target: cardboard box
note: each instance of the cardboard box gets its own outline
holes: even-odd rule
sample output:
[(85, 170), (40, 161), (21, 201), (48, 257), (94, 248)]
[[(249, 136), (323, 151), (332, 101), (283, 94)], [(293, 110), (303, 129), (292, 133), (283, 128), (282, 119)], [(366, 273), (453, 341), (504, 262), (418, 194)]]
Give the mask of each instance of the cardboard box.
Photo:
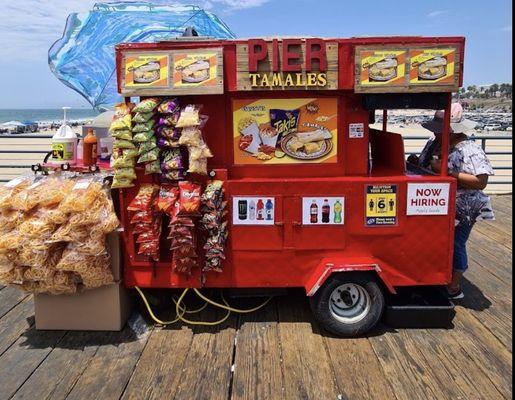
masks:
[(123, 285), (122, 281), (96, 289), (85, 290), (72, 295), (61, 295), (39, 294), (34, 295), (35, 315), (36, 330), (74, 330), (97, 331), (119, 331), (123, 328), (132, 310), (132, 300), (127, 289)]
[(121, 230), (117, 230), (107, 235), (106, 240), (107, 249), (111, 259), (111, 266), (115, 282), (121, 281), (122, 277), (122, 265), (121, 240)]

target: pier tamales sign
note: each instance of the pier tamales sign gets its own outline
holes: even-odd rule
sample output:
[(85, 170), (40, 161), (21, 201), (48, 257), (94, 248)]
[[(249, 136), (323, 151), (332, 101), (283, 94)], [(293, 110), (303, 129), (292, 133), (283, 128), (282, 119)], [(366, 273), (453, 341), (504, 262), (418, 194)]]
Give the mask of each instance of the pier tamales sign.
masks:
[(237, 90), (336, 90), (338, 86), (338, 46), (336, 42), (327, 42), (323, 39), (313, 38), (305, 39), (295, 38), (293, 39), (250, 39), (246, 43), (237, 45)]

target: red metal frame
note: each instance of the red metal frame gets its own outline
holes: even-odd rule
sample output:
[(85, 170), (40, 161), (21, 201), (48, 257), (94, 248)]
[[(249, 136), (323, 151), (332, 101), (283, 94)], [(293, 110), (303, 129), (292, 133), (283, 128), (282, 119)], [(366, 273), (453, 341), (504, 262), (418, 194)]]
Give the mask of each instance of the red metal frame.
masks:
[[(369, 134), (368, 123), (369, 114), (362, 106), (360, 95), (354, 93), (354, 47), (358, 45), (410, 44), (431, 45), (449, 44), (458, 45), (463, 65), (464, 38), (458, 37), (397, 37), (393, 38), (376, 38), (326, 39), (338, 43), (339, 64), (338, 91), (236, 92), (236, 44), (242, 40), (226, 41), (142, 43), (118, 45), (116, 53), (118, 84), (120, 88), (122, 52), (128, 50), (146, 50), (189, 49), (201, 47), (223, 47), (224, 61), (224, 95), (188, 96), (183, 101), (204, 104), (203, 113), (211, 116), (204, 131), (207, 143), (215, 155), (209, 165), (225, 183), (227, 197), (246, 195), (274, 196), (276, 203), (275, 226), (232, 226), (232, 206), (229, 200), (229, 239), (223, 273), (208, 273), (205, 282), (207, 287), (303, 287), (311, 296), (331, 273), (356, 270), (373, 272), (378, 275), (388, 289), (394, 293), (395, 287), (417, 285), (443, 285), (450, 281), (452, 263), (456, 180), (448, 176), (446, 168), (437, 176), (370, 174), (368, 163)], [(293, 98), (298, 97), (338, 97), (338, 158), (335, 164), (285, 165), (233, 165), (232, 100), (243, 98)], [(136, 194), (137, 187), (119, 191), (122, 221), (124, 226), (125, 284), (129, 286), (175, 288), (201, 286), (198, 270), (190, 278), (172, 272), (169, 252), (162, 250), (162, 260), (154, 265), (136, 254), (126, 206)], [(407, 183), (450, 183), (450, 198), (448, 214), (440, 216), (406, 216)], [(365, 186), (372, 184), (397, 184), (398, 219), (396, 226), (368, 227), (364, 224)], [(345, 224), (341, 226), (302, 226), (301, 219), (302, 196), (338, 196), (345, 196)], [(451, 96), (449, 92), (442, 141), (442, 165), (447, 165), (449, 140), (450, 104)], [(364, 138), (348, 139), (348, 123), (361, 122), (365, 126)], [(387, 113), (383, 110), (383, 131), (386, 132)], [(138, 171), (140, 182), (152, 179)], [(165, 239), (161, 248), (166, 249)]]

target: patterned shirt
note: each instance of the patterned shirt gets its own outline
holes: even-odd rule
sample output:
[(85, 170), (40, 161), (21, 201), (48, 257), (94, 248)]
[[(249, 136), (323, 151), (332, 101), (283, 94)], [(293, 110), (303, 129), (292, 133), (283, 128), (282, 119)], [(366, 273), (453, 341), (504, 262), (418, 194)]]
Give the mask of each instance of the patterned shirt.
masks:
[[(449, 173), (465, 173), (477, 176), (483, 174), (490, 175), (494, 174), (491, 164), (481, 146), (472, 139), (469, 138), (456, 144), (450, 151), (448, 162)], [(465, 223), (472, 226), (477, 220), (493, 220), (494, 216), (490, 198), (484, 194), (482, 190), (463, 188), (458, 185), (456, 201), (456, 223)], [(440, 153), (440, 144), (433, 138), (428, 141), (419, 158), (419, 165), (428, 169), (432, 156)]]

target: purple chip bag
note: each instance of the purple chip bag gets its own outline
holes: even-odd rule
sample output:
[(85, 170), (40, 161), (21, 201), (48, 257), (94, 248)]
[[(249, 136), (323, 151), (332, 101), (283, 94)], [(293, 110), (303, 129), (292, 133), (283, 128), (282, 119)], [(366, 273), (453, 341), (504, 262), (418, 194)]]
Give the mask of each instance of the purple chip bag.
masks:
[(160, 176), (161, 181), (164, 182), (182, 180), (184, 180), (185, 176), (184, 171), (182, 170), (173, 170), (175, 171), (166, 172), (162, 172)]
[(170, 114), (175, 112), (179, 110), (179, 102), (177, 98), (173, 98), (173, 99), (166, 100), (160, 103), (158, 107), (158, 112), (164, 114)]
[(297, 128), (299, 120), (299, 109), (290, 110), (276, 109), (270, 109), (269, 113), (270, 117), (271, 125), (278, 133), (278, 137), (277, 142), (279, 143), (282, 137), (284, 137), (289, 134), (297, 131)]
[(178, 141), (169, 139), (162, 137), (160, 137), (157, 142), (158, 147), (163, 148), (175, 148), (179, 147), (179, 145)]
[(158, 136), (176, 141), (180, 138), (181, 134), (181, 129), (167, 126), (162, 126), (158, 127), (157, 132)]
[(174, 113), (172, 114), (163, 116), (159, 118), (158, 123), (159, 126), (175, 126), (179, 118), (180, 113)]
[(170, 172), (177, 169), (184, 169), (185, 166), (183, 160), (183, 156), (179, 148), (167, 150), (162, 153), (161, 162), (161, 172)]

